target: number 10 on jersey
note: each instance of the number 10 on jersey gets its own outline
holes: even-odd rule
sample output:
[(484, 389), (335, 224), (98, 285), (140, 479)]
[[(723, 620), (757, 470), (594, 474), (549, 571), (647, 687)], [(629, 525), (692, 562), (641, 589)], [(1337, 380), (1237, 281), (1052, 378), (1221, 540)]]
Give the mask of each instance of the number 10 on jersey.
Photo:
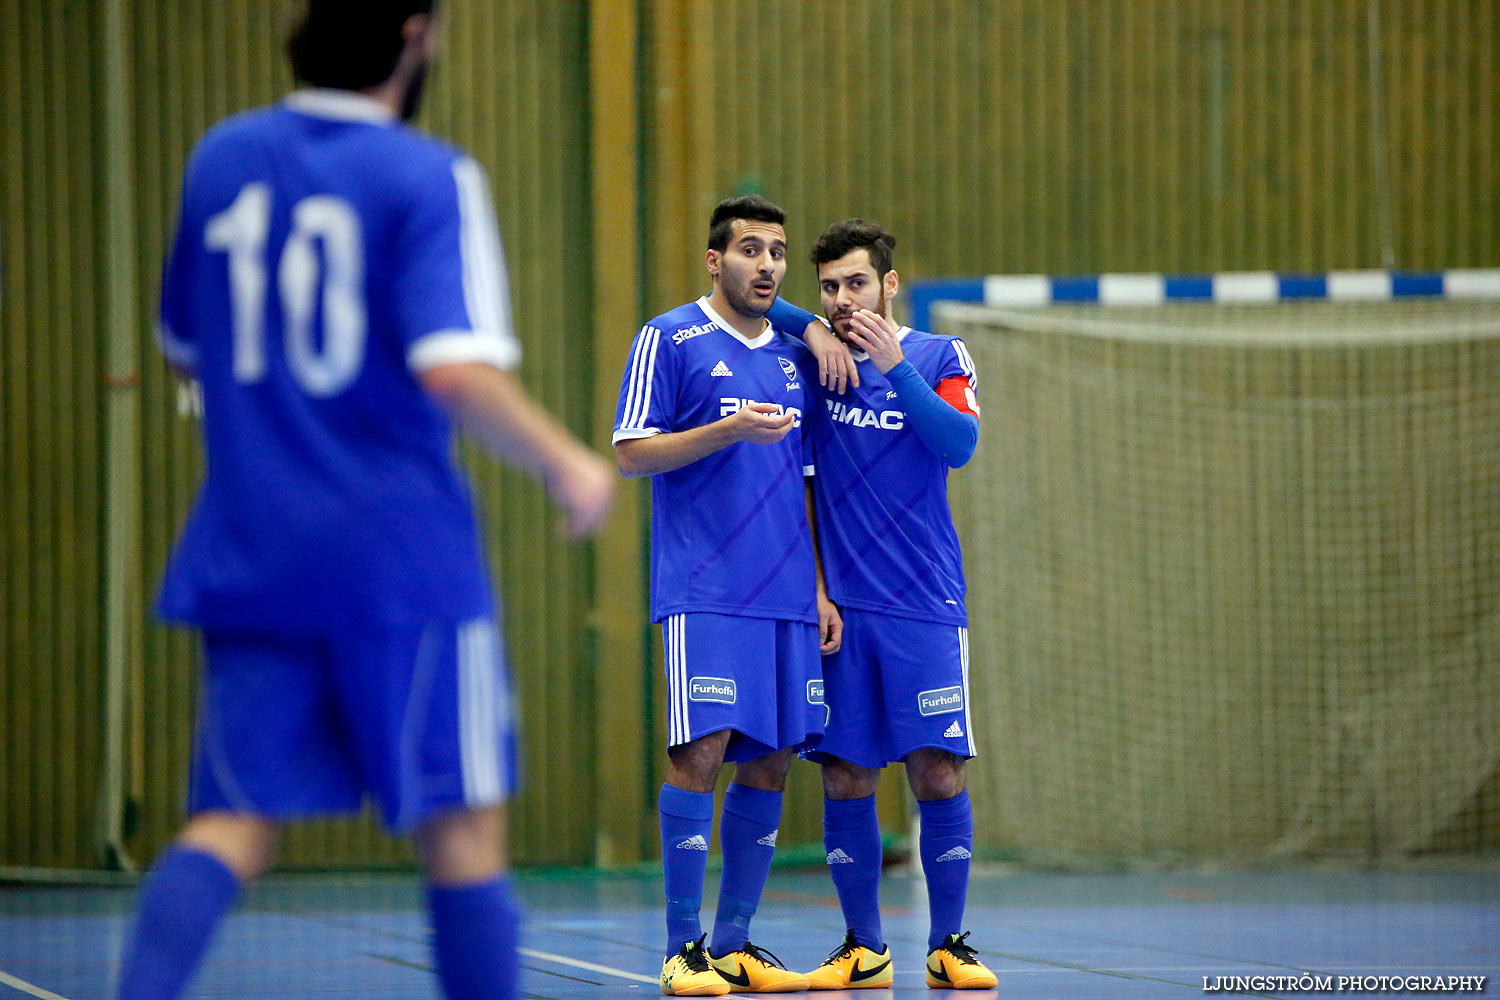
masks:
[[(290, 232), (280, 249), (275, 274), (282, 319), (282, 334), (288, 368), (299, 387), (310, 396), (326, 397), (339, 393), (355, 380), (362, 366), (368, 325), (364, 286), (364, 253), (360, 220), (348, 201), (329, 195), (313, 195), (299, 201), (292, 207)], [(229, 208), (209, 219), (203, 236), (206, 249), (227, 253), (232, 316), (233, 372), (238, 383), (255, 384), (266, 375), (266, 306), (269, 266), (267, 246), (271, 228), (272, 199), (270, 187), (260, 181), (246, 184)], [(317, 342), (314, 316), (321, 291), (321, 348)]]

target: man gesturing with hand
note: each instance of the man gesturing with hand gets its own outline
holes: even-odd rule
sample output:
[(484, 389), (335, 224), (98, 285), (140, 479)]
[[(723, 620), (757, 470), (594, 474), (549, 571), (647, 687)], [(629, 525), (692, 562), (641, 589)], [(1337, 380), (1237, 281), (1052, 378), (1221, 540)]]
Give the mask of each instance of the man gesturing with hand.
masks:
[[(786, 271), (783, 211), (756, 195), (722, 201), (711, 217), (705, 264), (712, 281), (712, 293), (649, 321), (633, 344), (622, 383), (613, 437), (619, 469), (626, 477), (653, 476), (651, 615), (663, 628), (669, 699), (669, 766), (659, 801), (668, 934), (660, 983), (667, 996), (805, 990), (809, 982), (748, 940), (748, 928), (770, 871), (787, 772), (797, 751), (817, 745), (824, 723), (820, 653), (837, 649), (840, 624), (820, 582), (809, 521), (811, 460), (802, 425), (818, 373), (803, 343), (773, 329), (766, 319)], [(713, 816), (713, 788), (723, 761), (737, 764), (722, 804), (723, 875), (711, 942), (705, 950), (699, 915)]]

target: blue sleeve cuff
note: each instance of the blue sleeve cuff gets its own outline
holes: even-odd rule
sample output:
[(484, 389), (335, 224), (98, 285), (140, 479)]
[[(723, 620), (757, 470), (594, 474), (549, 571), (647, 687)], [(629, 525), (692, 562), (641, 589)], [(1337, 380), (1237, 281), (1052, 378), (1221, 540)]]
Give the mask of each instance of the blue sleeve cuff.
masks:
[(940, 397), (909, 361), (903, 360), (890, 370), (886, 376), (895, 388), (911, 427), (925, 445), (953, 468), (961, 467), (971, 458), (977, 445), (978, 421), (973, 415), (962, 412)]
[(774, 328), (801, 339), (807, 326), (816, 320), (816, 315), (798, 307), (779, 296), (765, 316)]

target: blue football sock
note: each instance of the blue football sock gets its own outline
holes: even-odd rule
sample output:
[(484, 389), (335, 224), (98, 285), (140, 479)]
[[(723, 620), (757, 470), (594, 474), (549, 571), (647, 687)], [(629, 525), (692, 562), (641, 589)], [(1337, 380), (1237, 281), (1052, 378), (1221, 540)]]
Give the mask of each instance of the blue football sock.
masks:
[(135, 928), (123, 959), (117, 994), (118, 1000), (171, 1000), (181, 995), (207, 949), (215, 927), (237, 898), (240, 886), (232, 872), (214, 856), (195, 848), (174, 845), (163, 852), (145, 883), (138, 902)]
[(715, 921), (709, 951), (717, 957), (742, 949), (748, 939), (748, 926), (756, 910), (770, 870), (782, 809), (782, 792), (757, 789), (731, 782), (724, 795), (720, 828), (723, 869)]
[(702, 933), (699, 917), (712, 824), (713, 796), (709, 793), (697, 793), (663, 784), (659, 800), (660, 823), (666, 903), (667, 955), (675, 955), (686, 941), (697, 941)]
[(519, 979), (518, 946), (520, 915), (509, 876), (499, 875), (487, 882), (461, 886), (428, 886), (427, 897), (433, 932), (432, 947), (437, 973), (444, 996), (451, 1000), (514, 1000), (518, 997)]
[(973, 821), (970, 803), (966, 790), (951, 799), (918, 802), (921, 819), (919, 850), (928, 891), (930, 918), (929, 951), (943, 943), (950, 934), (961, 933), (973, 844)]
[(880, 952), (884, 950), (878, 896), (882, 859), (881, 841), (875, 795), (849, 800), (824, 799), (824, 839), (830, 872), (835, 886), (846, 925), (859, 945)]

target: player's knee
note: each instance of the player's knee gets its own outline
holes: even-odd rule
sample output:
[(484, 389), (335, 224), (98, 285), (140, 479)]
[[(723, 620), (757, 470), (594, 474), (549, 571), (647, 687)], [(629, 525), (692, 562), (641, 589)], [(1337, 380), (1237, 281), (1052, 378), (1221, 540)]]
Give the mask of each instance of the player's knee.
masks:
[(274, 856), (278, 830), (274, 823), (261, 817), (215, 811), (195, 815), (177, 838), (180, 844), (213, 856), (230, 870), (242, 885), (257, 879), (270, 868)]
[(429, 879), (437, 885), (458, 885), (482, 882), (505, 870), (504, 813), (500, 806), (481, 809), (452, 811), (436, 816), (417, 829), (415, 840)]
[(925, 748), (913, 752), (905, 758), (908, 780), (914, 795), (920, 801), (933, 801), (953, 798), (965, 790), (966, 784), (965, 758), (941, 749)]
[(668, 748), (669, 765), (666, 777), (667, 784), (689, 791), (700, 793), (713, 792), (723, 762), (730, 735), (728, 730), (709, 734)]
[(796, 752), (789, 747), (769, 755), (737, 763), (733, 781), (741, 785), (766, 791), (781, 792), (785, 790), (786, 779)]
[(848, 800), (864, 798), (876, 793), (880, 771), (863, 767), (837, 759), (831, 759), (823, 764), (822, 773), (825, 798), (837, 800)]

